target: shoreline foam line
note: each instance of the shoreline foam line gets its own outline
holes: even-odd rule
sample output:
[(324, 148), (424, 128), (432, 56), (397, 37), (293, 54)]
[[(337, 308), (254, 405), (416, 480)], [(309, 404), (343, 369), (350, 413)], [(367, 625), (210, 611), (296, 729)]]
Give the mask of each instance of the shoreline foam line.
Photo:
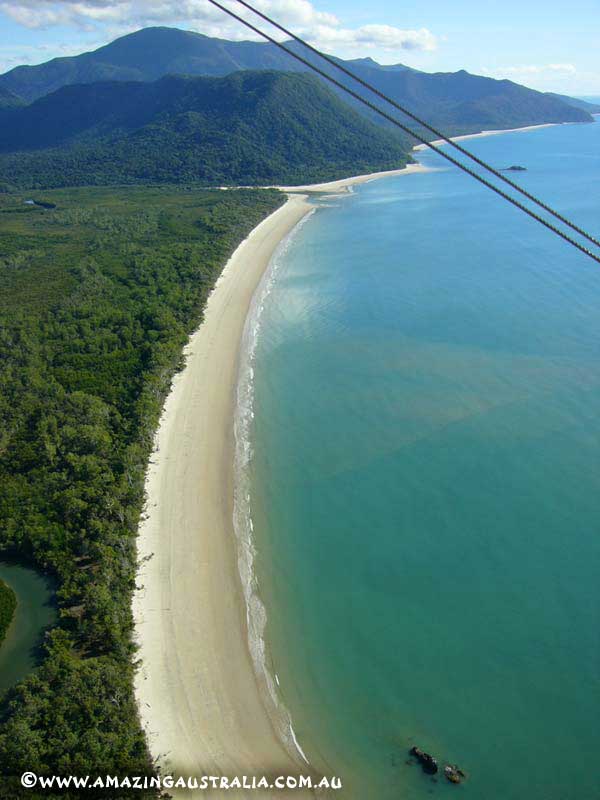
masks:
[(248, 642), (258, 682), (266, 708), (280, 737), (294, 755), (299, 755), (306, 764), (310, 764), (296, 737), (293, 727), (291, 716), (279, 693), (280, 682), (276, 672), (269, 667), (271, 660), (265, 635), (267, 612), (259, 592), (254, 566), (256, 553), (251, 502), (250, 471), (253, 456), (252, 429), (255, 410), (254, 403), (254, 360), (262, 323), (262, 316), (266, 301), (272, 289), (280, 263), (294, 237), (317, 209), (313, 207), (279, 243), (256, 289), (245, 322), (240, 349), (239, 367), (234, 427), (235, 447), (233, 523), (238, 545), (238, 567), (246, 604)]
[[(308, 768), (281, 740), (265, 705), (248, 645), (248, 615), (238, 569), (238, 550), (233, 529), (234, 467), (234, 421), (242, 336), (252, 299), (278, 245), (311, 209), (304, 196), (295, 196), (256, 227), (230, 258), (206, 304), (204, 320), (185, 346), (186, 368), (175, 376), (155, 437), (155, 450), (146, 474), (146, 505), (138, 533), (138, 574), (133, 609), (140, 664), (135, 681), (136, 700), (151, 755), (163, 773), (185, 776), (218, 775), (297, 775)], [(176, 797), (207, 796), (207, 792), (175, 793)], [(247, 794), (259, 798), (263, 793), (254, 791)], [(230, 791), (231, 798), (247, 795)]]
[[(245, 323), (242, 337), (234, 428), (235, 448), (234, 528), (238, 544), (238, 567), (246, 604), (248, 642), (258, 682), (267, 710), (271, 714), (275, 728), (288, 749), (311, 765), (294, 732), (292, 718), (281, 697), (279, 675), (269, 666), (271, 663), (268, 642), (265, 637), (267, 611), (261, 599), (254, 569), (255, 556), (254, 527), (252, 516), (249, 471), (253, 455), (251, 426), (254, 416), (254, 358), (261, 327), (261, 315), (277, 274), (280, 259), (285, 253), (294, 236), (317, 208), (312, 208), (280, 242), (255, 291)], [(318, 193), (322, 198), (326, 191), (333, 197), (352, 192), (354, 186), (367, 183), (381, 178), (436, 171), (417, 162), (401, 169), (355, 176), (330, 182), (292, 187), (276, 187), (289, 193)], [(470, 138), (513, 132), (507, 131), (488, 131), (463, 137)], [(515, 130), (531, 130), (548, 126), (542, 125)]]

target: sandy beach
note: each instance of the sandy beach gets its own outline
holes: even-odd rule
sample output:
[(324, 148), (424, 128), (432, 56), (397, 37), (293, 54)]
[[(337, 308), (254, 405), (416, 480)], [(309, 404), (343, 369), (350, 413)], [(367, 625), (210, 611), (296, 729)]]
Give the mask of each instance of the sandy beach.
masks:
[[(140, 664), (136, 679), (136, 697), (151, 753), (163, 775), (188, 776), (298, 775), (310, 772), (300, 754), (276, 732), (282, 728), (256, 674), (248, 646), (247, 611), (239, 573), (237, 545), (233, 527), (234, 476), (234, 418), (242, 336), (251, 301), (277, 247), (312, 208), (306, 197), (311, 193), (348, 193), (353, 186), (381, 178), (431, 171), (417, 162), (399, 170), (367, 174), (319, 184), (279, 188), (289, 193), (287, 203), (260, 224), (232, 255), (207, 303), (204, 320), (185, 348), (186, 368), (175, 377), (162, 414), (146, 479), (147, 502), (138, 533), (139, 571), (133, 605)], [(228, 792), (227, 797), (265, 796), (260, 791)], [(177, 797), (212, 796), (213, 792), (171, 792)], [(491, 135), (507, 131), (488, 131), (473, 136)], [(281, 795), (274, 791), (265, 795), (272, 798)]]
[(350, 191), (353, 186), (362, 184), (382, 178), (396, 176), (407, 175), (431, 171), (431, 168), (426, 167), (418, 163), (409, 164), (400, 169), (373, 173), (350, 177), (328, 182), (296, 186), (281, 186), (275, 187), (285, 192), (316, 193), (324, 192), (339, 193), (345, 193)]
[[(231, 258), (208, 301), (204, 321), (186, 346), (186, 367), (175, 378), (162, 415), (146, 479), (147, 505), (139, 530), (138, 547), (140, 566), (133, 606), (141, 666), (136, 677), (136, 696), (151, 752), (163, 775), (192, 776), (294, 775), (308, 770), (299, 756), (295, 758), (280, 741), (262, 699), (248, 648), (245, 605), (237, 565), (237, 553), (232, 521), (234, 446), (233, 423), (241, 336), (252, 297), (277, 245), (311, 209), (304, 196), (296, 196), (256, 227)], [(228, 792), (227, 797), (261, 797), (261, 791)], [(175, 792), (175, 797), (212, 796), (212, 792)]]
[[(288, 202), (254, 229), (229, 260), (208, 301), (203, 321), (185, 348), (186, 368), (175, 377), (164, 407), (146, 477), (146, 504), (138, 535), (139, 570), (133, 604), (140, 665), (136, 678), (136, 696), (150, 751), (162, 774), (179, 777), (310, 774), (310, 769), (292, 744), (286, 743), (280, 733), (290, 720), (279, 716), (254, 669), (248, 642), (247, 611), (239, 573), (237, 545), (233, 527), (234, 479), (234, 419), (242, 335), (253, 295), (278, 245), (312, 208), (306, 197), (312, 192), (348, 193), (352, 186), (385, 177), (428, 171), (418, 163), (399, 170), (362, 175), (304, 187), (288, 187)], [(177, 797), (211, 796), (211, 792), (170, 791)], [(227, 797), (263, 796), (261, 792), (228, 792)], [(267, 797), (280, 796), (273, 790)]]
[[(480, 138), (502, 134), (528, 131), (555, 126), (557, 124), (570, 124), (568, 123), (549, 123), (510, 129), (502, 129), (482, 131), (478, 133), (461, 135), (449, 138), (457, 142), (476, 138)], [(420, 151), (428, 149), (426, 144), (417, 144), (412, 151)], [(433, 140), (431, 144), (438, 146), (446, 144), (445, 140)]]

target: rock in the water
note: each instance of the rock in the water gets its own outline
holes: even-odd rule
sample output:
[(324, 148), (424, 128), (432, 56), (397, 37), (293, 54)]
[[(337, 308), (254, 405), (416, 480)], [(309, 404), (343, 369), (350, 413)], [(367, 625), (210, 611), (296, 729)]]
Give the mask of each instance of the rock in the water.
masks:
[(422, 767), (423, 771), (429, 774), (436, 774), (438, 771), (438, 765), (436, 759), (429, 754), (421, 750), (414, 745), (409, 752), (413, 756), (418, 760)]
[(455, 765), (446, 765), (444, 768), (444, 773), (447, 779), (451, 782), (455, 784), (460, 784), (466, 777), (464, 772), (459, 768)]

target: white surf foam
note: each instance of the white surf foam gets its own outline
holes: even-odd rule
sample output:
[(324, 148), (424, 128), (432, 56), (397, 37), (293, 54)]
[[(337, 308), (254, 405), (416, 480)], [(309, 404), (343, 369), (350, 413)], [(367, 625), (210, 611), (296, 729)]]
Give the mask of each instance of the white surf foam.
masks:
[(261, 320), (267, 299), (271, 293), (280, 265), (297, 233), (312, 215), (316, 209), (308, 213), (279, 245), (255, 293), (245, 324), (240, 351), (240, 364), (237, 391), (237, 399), (234, 425), (235, 447), (234, 526), (238, 548), (238, 567), (246, 602), (249, 645), (254, 667), (260, 683), (266, 687), (273, 708), (279, 734), (290, 751), (299, 754), (306, 764), (310, 764), (295, 735), (290, 714), (279, 696), (279, 677), (271, 674), (264, 634), (267, 621), (267, 613), (258, 591), (258, 583), (254, 568), (255, 559), (254, 526), (252, 516), (250, 486), (250, 466), (253, 458), (252, 431), (254, 416), (254, 361), (261, 328)]

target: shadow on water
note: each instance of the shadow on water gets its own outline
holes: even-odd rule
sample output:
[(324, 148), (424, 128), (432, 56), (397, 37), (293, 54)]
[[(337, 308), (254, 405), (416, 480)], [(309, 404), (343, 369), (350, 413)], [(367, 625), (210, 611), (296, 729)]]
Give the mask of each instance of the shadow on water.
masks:
[(0, 579), (12, 588), (17, 597), (17, 607), (5, 639), (0, 648), (0, 694), (5, 691), (27, 676), (41, 660), (41, 647), (45, 633), (56, 621), (57, 617), (52, 580), (21, 564), (3, 560), (0, 564)]

